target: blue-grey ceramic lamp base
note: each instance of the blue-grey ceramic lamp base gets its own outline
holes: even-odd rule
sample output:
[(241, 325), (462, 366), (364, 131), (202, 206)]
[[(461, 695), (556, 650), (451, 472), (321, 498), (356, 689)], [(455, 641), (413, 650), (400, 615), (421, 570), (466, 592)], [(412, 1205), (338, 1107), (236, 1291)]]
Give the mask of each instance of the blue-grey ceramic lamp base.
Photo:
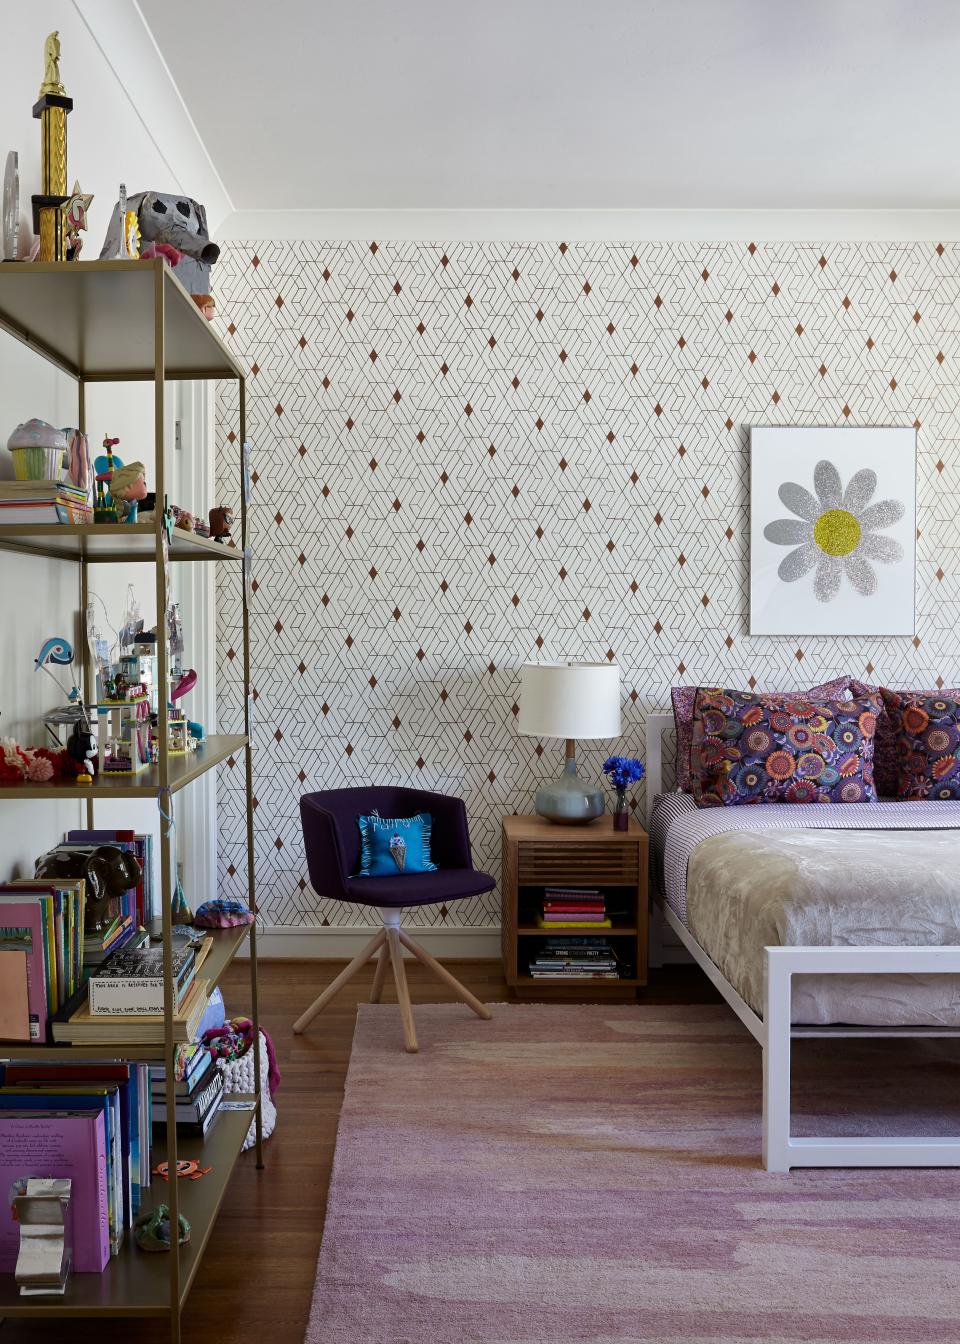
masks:
[(605, 805), (603, 792), (578, 776), (575, 757), (568, 755), (563, 773), (557, 780), (538, 788), (535, 797), (535, 810), (537, 814), (559, 824), (583, 824), (603, 814)]

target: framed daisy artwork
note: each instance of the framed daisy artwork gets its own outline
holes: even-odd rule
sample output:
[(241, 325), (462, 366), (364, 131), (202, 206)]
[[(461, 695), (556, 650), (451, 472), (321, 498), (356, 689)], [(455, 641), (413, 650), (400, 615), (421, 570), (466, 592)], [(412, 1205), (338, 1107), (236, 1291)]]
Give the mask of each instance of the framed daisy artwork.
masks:
[(764, 635), (909, 636), (915, 631), (916, 476), (916, 431), (911, 428), (821, 428), (757, 427), (750, 432), (751, 515), (750, 633)]

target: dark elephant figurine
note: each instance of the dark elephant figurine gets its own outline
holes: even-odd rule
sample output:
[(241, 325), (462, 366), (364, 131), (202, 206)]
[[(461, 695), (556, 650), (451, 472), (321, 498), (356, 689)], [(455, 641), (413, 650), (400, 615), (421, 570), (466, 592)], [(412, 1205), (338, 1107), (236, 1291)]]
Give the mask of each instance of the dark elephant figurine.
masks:
[(54, 879), (81, 878), (85, 880), (86, 911), (85, 933), (92, 936), (107, 927), (116, 914), (116, 902), (125, 892), (139, 884), (142, 874), (141, 864), (134, 854), (109, 845), (67, 849), (61, 848), (52, 850), (37, 861), (34, 877)]

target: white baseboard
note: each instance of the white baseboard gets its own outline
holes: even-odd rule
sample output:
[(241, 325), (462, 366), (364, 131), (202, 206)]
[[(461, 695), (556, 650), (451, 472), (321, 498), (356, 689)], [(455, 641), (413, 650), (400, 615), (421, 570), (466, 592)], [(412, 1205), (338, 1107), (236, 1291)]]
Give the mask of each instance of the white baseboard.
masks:
[[(258, 930), (258, 957), (282, 959), (321, 959), (342, 960), (354, 957), (378, 930), (374, 925), (329, 928), (313, 926), (307, 927), (267, 926)], [(485, 926), (473, 928), (421, 928), (406, 926), (410, 935), (441, 961), (452, 959), (501, 959), (501, 934), (499, 926)]]

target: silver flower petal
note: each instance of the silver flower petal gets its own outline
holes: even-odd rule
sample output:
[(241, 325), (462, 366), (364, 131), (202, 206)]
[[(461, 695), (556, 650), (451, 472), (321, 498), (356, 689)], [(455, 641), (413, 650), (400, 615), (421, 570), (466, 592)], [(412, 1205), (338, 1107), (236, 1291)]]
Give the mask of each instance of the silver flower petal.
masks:
[(815, 522), (822, 510), (817, 500), (808, 490), (794, 482), (785, 482), (779, 487), (778, 494), (781, 502), (794, 514), (811, 522)]
[(844, 557), (844, 568), (848, 579), (859, 594), (865, 597), (872, 595), (877, 589), (877, 578), (874, 570), (860, 552)]
[(782, 582), (788, 583), (793, 582), (805, 576), (816, 566), (821, 554), (820, 549), (811, 542), (790, 552), (781, 562), (778, 568), (778, 576)]
[(842, 562), (839, 557), (821, 554), (818, 565), (814, 585), (814, 590), (817, 600), (824, 603), (831, 601), (839, 591), (843, 570)]
[(903, 559), (904, 555), (903, 547), (894, 538), (874, 533), (864, 533), (857, 549), (857, 556), (861, 555), (868, 559), (884, 563), (894, 563)]
[(806, 542), (812, 539), (812, 528), (809, 522), (799, 519), (778, 519), (769, 523), (764, 529), (764, 537), (773, 544), (780, 545), (795, 545)]
[(888, 499), (880, 501), (869, 506), (860, 514), (858, 520), (863, 531), (871, 531), (877, 529), (890, 527), (901, 519), (905, 512), (905, 506), (901, 501)]
[(839, 509), (843, 492), (842, 482), (838, 471), (834, 464), (826, 460), (822, 460), (815, 466), (814, 477), (814, 484), (816, 492), (823, 510)]
[(872, 469), (864, 468), (855, 473), (848, 484), (843, 494), (842, 507), (855, 515), (859, 515), (862, 510), (867, 506), (876, 489), (877, 481), (876, 473)]

